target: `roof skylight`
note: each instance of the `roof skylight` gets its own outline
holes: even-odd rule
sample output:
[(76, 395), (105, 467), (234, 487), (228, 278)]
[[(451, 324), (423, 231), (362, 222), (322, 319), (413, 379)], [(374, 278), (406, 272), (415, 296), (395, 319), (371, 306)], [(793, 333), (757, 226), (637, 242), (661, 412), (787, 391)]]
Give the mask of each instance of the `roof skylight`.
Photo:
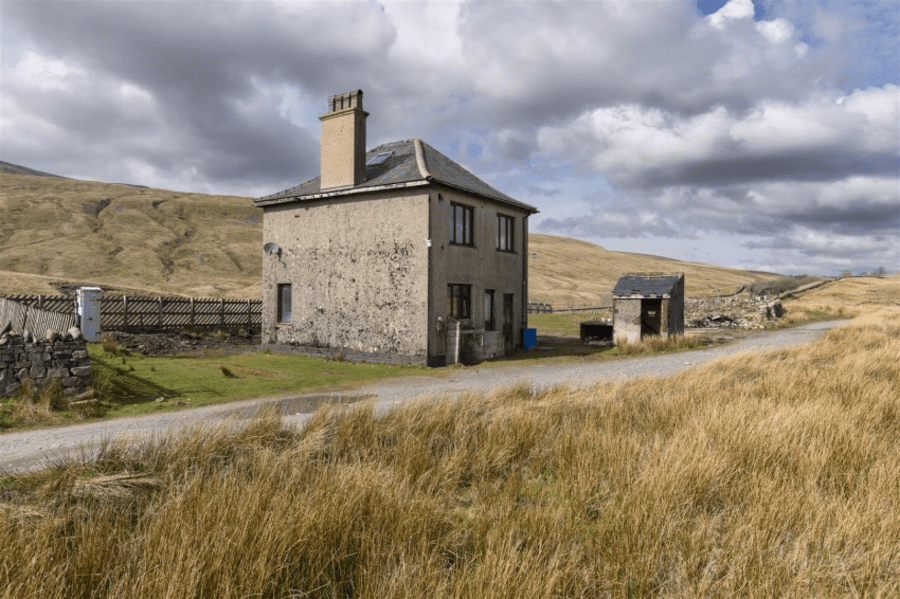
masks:
[(387, 152), (383, 152), (378, 154), (369, 160), (366, 164), (368, 166), (372, 166), (381, 164), (385, 162), (393, 153), (393, 151), (389, 151)]

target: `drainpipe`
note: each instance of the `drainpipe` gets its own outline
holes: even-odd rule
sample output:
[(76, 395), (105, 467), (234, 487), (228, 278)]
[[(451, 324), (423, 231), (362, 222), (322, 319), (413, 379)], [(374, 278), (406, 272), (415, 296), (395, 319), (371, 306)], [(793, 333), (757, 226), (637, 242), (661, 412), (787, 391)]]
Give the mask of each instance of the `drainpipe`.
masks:
[(456, 340), (454, 354), (455, 359), (454, 363), (459, 365), (459, 360), (461, 340), (461, 325), (460, 321), (456, 321)]

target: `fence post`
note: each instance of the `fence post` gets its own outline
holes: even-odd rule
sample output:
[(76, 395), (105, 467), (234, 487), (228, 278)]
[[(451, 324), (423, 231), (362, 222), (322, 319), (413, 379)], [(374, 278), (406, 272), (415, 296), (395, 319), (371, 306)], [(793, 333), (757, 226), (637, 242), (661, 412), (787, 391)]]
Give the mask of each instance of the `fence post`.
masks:
[(163, 325), (163, 304), (162, 297), (158, 295), (158, 325), (161, 329)]
[(195, 317), (194, 298), (190, 296), (190, 322), (192, 329), (195, 325)]
[(224, 298), (220, 298), (220, 326), (224, 327), (225, 321), (224, 302)]
[(127, 295), (123, 295), (123, 328), (127, 329), (128, 325), (128, 312), (127, 299)]
[(40, 293), (38, 296), (38, 308), (41, 310), (43, 310), (43, 297)]
[(248, 332), (250, 327), (252, 327), (252, 316), (251, 301), (248, 297), (247, 301), (247, 305), (248, 325)]

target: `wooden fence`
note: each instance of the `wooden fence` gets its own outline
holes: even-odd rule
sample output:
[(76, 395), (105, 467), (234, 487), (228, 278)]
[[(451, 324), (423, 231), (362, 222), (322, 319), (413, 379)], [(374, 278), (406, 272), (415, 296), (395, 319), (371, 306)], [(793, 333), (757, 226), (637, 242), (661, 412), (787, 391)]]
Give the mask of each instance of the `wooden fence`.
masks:
[[(101, 299), (101, 330), (144, 331), (195, 328), (259, 327), (261, 323), (261, 300), (236, 299), (130, 296), (106, 296)], [(18, 304), (31, 308), (71, 315), (74, 323), (75, 302), (73, 297), (63, 296), (18, 295), (7, 297)]]
[(246, 300), (229, 299), (165, 297), (122, 296), (101, 298), (101, 328), (105, 330), (134, 330), (233, 327), (239, 326), (253, 327), (261, 325), (261, 300)]
[(553, 309), (550, 304), (535, 302), (527, 302), (527, 311), (529, 314), (542, 313), (552, 313)]
[(554, 309), (554, 313), (598, 313), (611, 311), (614, 306), (596, 306), (592, 307), (585, 307), (563, 308)]
[(48, 330), (52, 329), (64, 333), (70, 328), (75, 326), (76, 319), (73, 309), (67, 313), (50, 311), (31, 306), (6, 298), (0, 298), (0, 329), (11, 323), (13, 332), (20, 333), (27, 331), (34, 337), (40, 339), (45, 338)]

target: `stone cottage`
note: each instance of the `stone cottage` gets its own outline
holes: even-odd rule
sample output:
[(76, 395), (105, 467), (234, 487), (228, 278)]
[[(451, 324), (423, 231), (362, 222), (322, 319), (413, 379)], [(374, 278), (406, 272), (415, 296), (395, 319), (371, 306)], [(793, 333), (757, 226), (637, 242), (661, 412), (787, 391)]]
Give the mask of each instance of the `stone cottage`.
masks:
[(684, 332), (684, 273), (636, 273), (623, 275), (618, 281), (613, 291), (614, 321), (613, 327), (615, 340), (622, 337), (638, 343), (644, 336), (655, 335), (666, 337)]
[(494, 357), (521, 343), (522, 329), (526, 326), (528, 217), (538, 210), (498, 191), (419, 139), (391, 142), (366, 152), (366, 118), (360, 90), (328, 98), (328, 112), (319, 118), (322, 124), (320, 176), (287, 190), (254, 201), (264, 210), (264, 246), (262, 316), (263, 344), (297, 347), (298, 351), (316, 355), (341, 354), (345, 359), (381, 362), (438, 365)]

